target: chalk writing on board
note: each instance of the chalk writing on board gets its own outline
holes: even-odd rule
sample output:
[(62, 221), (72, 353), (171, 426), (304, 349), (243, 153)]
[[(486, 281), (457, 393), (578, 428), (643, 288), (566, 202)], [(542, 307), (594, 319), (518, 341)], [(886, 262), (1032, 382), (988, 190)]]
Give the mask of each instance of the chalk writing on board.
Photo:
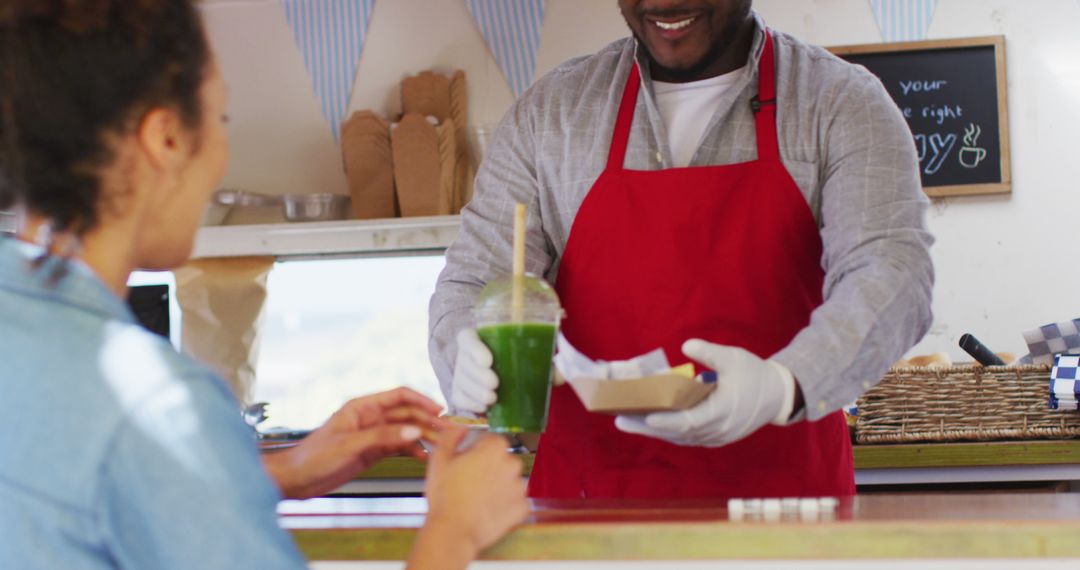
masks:
[(931, 81), (900, 81), (900, 85), (903, 95), (907, 95), (912, 92), (923, 92), (936, 91), (942, 89), (948, 82), (945, 80), (933, 80)]
[[(922, 106), (919, 116), (924, 119), (930, 119), (940, 125), (949, 119), (957, 119), (963, 117), (963, 108), (959, 105), (948, 105), (942, 106), (934, 105)], [(905, 107), (901, 109), (905, 119), (910, 119), (914, 118), (914, 111), (912, 107)]]
[(1004, 46), (1001, 37), (942, 40), (833, 48), (846, 61), (862, 66), (880, 80), (910, 129), (917, 155), (920, 178), (924, 189), (933, 196), (1002, 192), (1011, 190), (1008, 162), (1007, 117), (1004, 102)]
[(981, 133), (981, 128), (973, 123), (965, 130), (963, 139), (964, 144), (959, 153), (959, 163), (966, 168), (972, 169), (977, 167), (986, 157), (987, 153), (986, 149), (977, 146), (977, 141)]
[[(957, 160), (961, 166), (969, 169), (974, 168), (986, 157), (986, 150), (975, 146), (981, 129), (972, 123), (964, 132), (964, 145), (953, 158), (953, 152), (960, 135), (945, 124), (961, 120), (964, 116), (963, 106), (952, 102), (931, 102), (915, 106), (901, 106), (901, 112), (907, 120), (918, 116), (941, 129), (930, 132), (912, 132), (915, 142), (922, 172), (927, 175), (934, 175), (950, 160)], [(902, 98), (918, 93), (941, 92), (949, 85), (947, 80), (935, 79), (933, 80), (897, 80)]]
[(914, 135), (919, 161), (923, 172), (928, 175), (933, 175), (939, 170), (949, 156), (957, 140), (957, 134), (949, 133), (944, 136), (940, 133), (934, 133), (928, 134), (920, 133)]

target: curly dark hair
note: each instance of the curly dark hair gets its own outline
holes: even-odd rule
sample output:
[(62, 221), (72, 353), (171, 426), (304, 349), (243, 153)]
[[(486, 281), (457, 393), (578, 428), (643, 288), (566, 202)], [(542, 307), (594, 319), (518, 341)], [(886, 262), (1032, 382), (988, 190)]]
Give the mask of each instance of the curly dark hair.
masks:
[(4, 0), (0, 7), (0, 209), (18, 206), (49, 219), (56, 228), (81, 234), (97, 224), (102, 195), (101, 172), (116, 160), (109, 139), (131, 132), (149, 109), (164, 107), (176, 109), (186, 127), (196, 130), (201, 121), (200, 90), (211, 56), (200, 18), (191, 0)]

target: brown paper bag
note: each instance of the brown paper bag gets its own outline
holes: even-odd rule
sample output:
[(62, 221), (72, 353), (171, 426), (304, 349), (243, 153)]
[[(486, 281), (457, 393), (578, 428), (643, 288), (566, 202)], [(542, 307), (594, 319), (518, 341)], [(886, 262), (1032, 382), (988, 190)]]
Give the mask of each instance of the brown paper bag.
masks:
[(424, 71), (416, 75), (407, 77), (401, 81), (402, 114), (408, 114), (412, 113), (435, 116), (440, 122), (451, 117), (450, 94), (450, 78), (430, 71)]
[(567, 381), (571, 386), (587, 410), (591, 412), (613, 414), (637, 414), (685, 409), (697, 404), (716, 387), (715, 383), (702, 383), (682, 375), (669, 373), (648, 376), (636, 379), (620, 380), (577, 378)]
[(457, 70), (450, 79), (449, 93), (450, 101), (450, 118), (454, 121), (455, 131), (456, 156), (454, 170), (455, 179), (452, 206), (452, 213), (459, 213), (462, 207), (471, 199), (473, 178), (476, 174), (470, 156), (467, 139), (467, 105), (465, 72)]
[(342, 126), (341, 143), (343, 162), (351, 197), (353, 216), (358, 219), (388, 218), (398, 216), (398, 210), (394, 189), (394, 178), (389, 125), (370, 110), (355, 111)]
[(470, 158), (467, 135), (468, 123), (465, 73), (458, 69), (450, 77), (429, 71), (405, 78), (401, 84), (403, 114), (416, 113), (433, 116), (442, 124), (447, 120), (452, 120), (454, 127), (454, 159), (449, 169), (443, 161), (441, 176), (452, 181), (449, 213), (457, 214), (471, 196), (472, 181), (475, 174), (475, 169)]
[(183, 351), (212, 368), (225, 379), (242, 405), (250, 404), (258, 353), (259, 329), (266, 293), (267, 276), (274, 262), (273, 257), (237, 257), (190, 260), (188, 264), (173, 271), (177, 285), (177, 299), (182, 311), (182, 331), (181, 344)]
[(406, 114), (391, 132), (392, 151), (396, 192), (402, 216), (431, 216), (440, 214), (439, 190), (440, 186), (440, 161), (438, 137), (435, 127), (424, 116), (416, 114)]

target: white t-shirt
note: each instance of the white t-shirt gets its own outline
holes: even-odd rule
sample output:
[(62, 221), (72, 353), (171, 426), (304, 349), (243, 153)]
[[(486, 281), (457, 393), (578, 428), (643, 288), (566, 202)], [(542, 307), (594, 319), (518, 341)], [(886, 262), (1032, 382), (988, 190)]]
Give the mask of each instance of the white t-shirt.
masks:
[(739, 79), (744, 71), (744, 67), (722, 75), (694, 82), (680, 83), (653, 82), (656, 100), (667, 131), (669, 147), (672, 153), (672, 165), (676, 167), (684, 167), (688, 166), (723, 96)]

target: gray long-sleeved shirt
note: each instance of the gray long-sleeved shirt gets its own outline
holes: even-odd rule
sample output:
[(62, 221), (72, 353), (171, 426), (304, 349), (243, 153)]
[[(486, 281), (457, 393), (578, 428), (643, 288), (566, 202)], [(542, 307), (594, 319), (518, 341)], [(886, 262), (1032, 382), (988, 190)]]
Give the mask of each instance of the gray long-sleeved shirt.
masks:
[[(843, 61), (825, 51), (773, 30), (777, 70), (778, 134), (781, 159), (803, 194), (819, 226), (823, 243), (824, 303), (813, 312), (810, 324), (772, 358), (790, 369), (804, 392), (808, 419), (817, 419), (853, 400), (879, 380), (888, 366), (919, 340), (929, 327), (933, 269), (928, 249), (933, 240), (926, 228), (927, 199), (921, 190), (916, 153), (907, 124), (877, 78), (863, 68)], [(656, 104), (647, 66), (631, 38), (615, 42), (594, 55), (569, 60), (536, 82), (510, 109), (496, 130), (476, 179), (474, 199), (463, 211), (461, 232), (447, 251), (447, 261), (430, 304), (430, 357), (444, 392), (449, 397), (458, 330), (474, 325), (470, 310), (485, 282), (510, 272), (514, 203), (527, 203), (526, 269), (554, 283), (575, 215), (606, 162), (619, 103), (632, 63), (639, 58), (643, 84), (637, 103), (624, 167), (648, 171), (672, 167), (664, 124)], [(755, 15), (758, 27), (747, 68), (712, 116), (690, 166), (723, 165), (756, 159), (755, 127), (750, 101), (757, 91), (757, 70), (764, 39), (764, 23)]]

